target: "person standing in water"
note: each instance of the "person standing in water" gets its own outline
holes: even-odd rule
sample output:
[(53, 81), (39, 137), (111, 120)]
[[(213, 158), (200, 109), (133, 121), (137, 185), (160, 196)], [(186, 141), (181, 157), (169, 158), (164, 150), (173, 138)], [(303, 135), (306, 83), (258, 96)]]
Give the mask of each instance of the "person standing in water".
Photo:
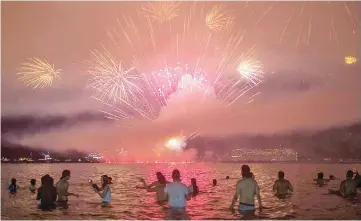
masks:
[(148, 186), (143, 178), (140, 178), (140, 180), (143, 184), (143, 187), (136, 186), (138, 187), (135, 188), (140, 189), (146, 189), (148, 193), (149, 192), (155, 192), (156, 194), (156, 198), (157, 202), (163, 202), (167, 200), (166, 194), (165, 194), (164, 190), (166, 186), (167, 183), (169, 183), (166, 179), (162, 173), (158, 172), (156, 173), (157, 179), (158, 180), (154, 182)]
[(58, 182), (56, 183), (57, 197), (58, 204), (63, 206), (66, 207), (68, 200), (68, 196), (74, 196), (79, 197), (79, 195), (77, 194), (72, 193), (68, 192), (69, 187), (69, 183), (68, 181), (70, 178), (71, 177), (70, 170), (65, 170), (62, 172), (62, 176)]
[(240, 201), (238, 209), (241, 214), (253, 214), (255, 211), (254, 201), (255, 196), (257, 197), (259, 205), (259, 209), (261, 212), (262, 208), (261, 198), (260, 196), (259, 187), (257, 183), (252, 177), (250, 169), (251, 168), (247, 165), (243, 165), (242, 168), (242, 176), (243, 178), (237, 182), (235, 194), (232, 200), (232, 202), (230, 208), (233, 212), (234, 210), (234, 205), (238, 199), (240, 197)]
[(315, 178), (314, 181), (316, 181), (317, 185), (322, 186), (326, 184), (326, 179), (325, 181), (323, 172), (319, 172), (317, 176), (318, 176), (316, 180)]
[(191, 180), (191, 185), (188, 187), (189, 191), (193, 197), (196, 197), (199, 193), (199, 189), (197, 185), (196, 180), (197, 179), (193, 178)]
[(38, 204), (39, 209), (46, 210), (51, 210), (56, 208), (56, 206), (55, 202), (57, 198), (57, 191), (55, 187), (54, 186), (54, 179), (48, 175), (46, 175), (41, 178), (41, 185), (38, 189), (37, 199), (39, 203)]
[(109, 206), (109, 204), (111, 201), (111, 191), (109, 177), (106, 175), (102, 175), (101, 178), (101, 184), (102, 184), (101, 188), (94, 188), (95, 187), (92, 181), (90, 181), (90, 185), (91, 184), (94, 190), (102, 199), (101, 206), (104, 207)]
[(331, 190), (328, 191), (331, 193), (333, 193), (341, 195), (345, 197), (355, 197), (357, 194), (356, 186), (357, 186), (356, 180), (352, 179), (353, 177), (353, 172), (352, 170), (348, 170), (346, 174), (346, 179), (341, 182), (339, 190), (335, 191)]
[(288, 190), (289, 191), (293, 192), (293, 188), (291, 184), (288, 180), (284, 179), (284, 175), (285, 175), (283, 171), (279, 171), (278, 174), (278, 180), (276, 180), (273, 186), (273, 191), (277, 193), (275, 194), (278, 196), (284, 196), (288, 194)]
[(17, 180), (14, 178), (12, 178), (11, 181), (11, 183), (8, 187), (9, 193), (12, 194), (16, 194), (18, 189), (19, 189), (19, 187), (16, 182)]
[(35, 179), (31, 179), (30, 182), (29, 190), (33, 193), (37, 192), (36, 191), (36, 180)]
[(168, 197), (168, 204), (170, 208), (175, 209), (185, 209), (186, 207), (186, 201), (190, 200), (191, 198), (189, 191), (186, 185), (180, 182), (180, 174), (179, 170), (175, 169), (172, 173), (173, 182), (168, 184), (167, 185), (164, 190), (164, 191)]

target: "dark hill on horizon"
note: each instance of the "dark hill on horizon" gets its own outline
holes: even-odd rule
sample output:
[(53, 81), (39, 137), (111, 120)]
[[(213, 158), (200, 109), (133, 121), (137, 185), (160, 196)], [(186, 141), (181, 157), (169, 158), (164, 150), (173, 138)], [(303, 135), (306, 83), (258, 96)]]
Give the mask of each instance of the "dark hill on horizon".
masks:
[(356, 123), (351, 125), (331, 128), (314, 132), (306, 131), (293, 132), (287, 134), (259, 135), (235, 135), (224, 137), (198, 137), (188, 142), (187, 149), (193, 148), (197, 150), (199, 157), (203, 157), (206, 151), (212, 151), (218, 154), (229, 152), (233, 149), (241, 148), (250, 149), (267, 149), (288, 148), (296, 150), (302, 156), (321, 159), (325, 157), (334, 158), (340, 158), (361, 159), (361, 123)]

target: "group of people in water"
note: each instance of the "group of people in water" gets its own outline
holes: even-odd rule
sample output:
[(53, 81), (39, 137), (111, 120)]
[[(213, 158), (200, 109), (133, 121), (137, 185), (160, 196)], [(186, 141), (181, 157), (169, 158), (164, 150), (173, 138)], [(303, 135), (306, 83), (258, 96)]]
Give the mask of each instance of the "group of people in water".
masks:
[[(61, 207), (66, 209), (68, 206), (68, 196), (72, 196), (79, 197), (79, 195), (74, 193), (69, 192), (69, 180), (71, 176), (70, 170), (64, 170), (61, 177), (58, 182), (54, 186), (54, 179), (49, 175), (44, 175), (41, 179), (41, 186), (36, 190), (36, 180), (31, 178), (30, 182), (29, 191), (34, 194), (37, 192), (36, 198), (38, 202), (38, 208), (44, 210), (51, 210), (57, 207)], [(112, 178), (107, 176), (106, 174), (101, 177), (101, 187), (99, 187), (90, 180), (88, 181), (92, 186), (94, 190), (102, 199), (102, 205), (105, 206), (109, 204), (111, 200), (111, 195), (110, 186)], [(13, 178), (8, 188), (10, 194), (16, 194), (19, 188), (16, 182), (16, 178)]]
[[(340, 183), (340, 187), (338, 189), (334, 189), (334, 185), (329, 188), (329, 193), (334, 194), (336, 194), (347, 198), (349, 197), (353, 197), (357, 196), (357, 188), (361, 188), (361, 176), (358, 172), (358, 171), (354, 173), (351, 169), (346, 172), (346, 179), (344, 180)], [(324, 176), (323, 172), (319, 172), (317, 178), (313, 180), (316, 181), (316, 185), (322, 186), (330, 183), (334, 181), (334, 180), (338, 180), (335, 176), (331, 175), (330, 175), (328, 179), (325, 179)]]
[[(200, 191), (195, 178), (191, 178), (191, 184), (188, 186), (181, 182), (181, 175), (179, 170), (175, 169), (172, 173), (173, 182), (169, 182), (162, 173), (156, 172), (157, 181), (148, 185), (143, 178), (138, 178), (142, 185), (135, 188), (139, 189), (144, 189), (148, 192), (156, 192), (156, 201), (161, 204), (167, 202), (170, 209), (185, 209), (187, 201), (198, 195)], [(41, 185), (37, 190), (38, 207), (43, 210), (48, 210), (55, 209), (57, 206), (67, 208), (68, 196), (72, 196), (79, 197), (79, 195), (68, 191), (69, 188), (70, 170), (64, 170), (60, 179), (54, 186), (54, 180), (50, 175), (46, 175), (41, 178)], [(234, 212), (234, 206), (239, 198), (238, 211), (243, 214), (247, 214), (254, 213), (256, 209), (255, 202), (256, 197), (258, 202), (260, 211), (262, 211), (262, 202), (260, 194), (260, 189), (256, 180), (248, 165), (243, 165), (241, 169), (242, 173), (242, 178), (237, 182), (234, 196), (231, 203), (230, 209)], [(334, 190), (332, 188), (328, 191), (333, 194), (337, 194), (346, 197), (353, 197), (357, 195), (357, 188), (361, 188), (361, 177), (356, 171), (354, 179), (354, 172), (350, 170), (346, 172), (346, 179), (341, 182), (339, 189)], [(112, 178), (106, 175), (101, 175), (101, 185), (99, 188), (91, 179), (89, 182), (94, 191), (102, 198), (101, 206), (108, 206), (111, 201), (111, 190)], [(278, 171), (278, 179), (274, 182), (273, 189), (277, 197), (282, 198), (290, 194), (294, 189), (290, 182), (285, 179), (285, 173), (282, 171)], [(332, 180), (337, 180), (332, 174), (329, 179), (324, 179), (322, 171), (314, 181), (321, 186), (326, 184)], [(16, 194), (18, 187), (14, 177), (8, 189), (11, 194)], [(36, 193), (36, 180), (31, 178), (29, 189), (32, 193)], [(217, 180), (213, 179), (213, 186), (217, 186)], [(226, 179), (230, 179), (227, 175)]]

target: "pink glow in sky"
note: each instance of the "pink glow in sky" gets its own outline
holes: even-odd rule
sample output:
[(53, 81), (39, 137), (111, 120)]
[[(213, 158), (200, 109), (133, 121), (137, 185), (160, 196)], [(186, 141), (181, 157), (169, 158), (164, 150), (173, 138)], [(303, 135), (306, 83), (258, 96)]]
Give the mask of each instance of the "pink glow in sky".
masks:
[[(338, 6), (337, 2), (307, 3), (313, 5), (307, 13), (316, 13), (319, 18), (328, 18), (331, 11), (320, 9), (328, 7), (332, 8), (332, 13), (339, 12), (336, 21), (338, 44), (332, 32), (326, 39), (324, 34), (330, 32), (330, 26), (313, 30), (308, 46), (305, 35), (301, 35), (301, 44), (295, 45), (301, 25), (296, 16), (283, 36), (282, 44), (279, 44), (285, 22), (290, 15), (281, 16), (294, 7), (298, 8), (298, 2), (281, 2), (269, 13), (268, 17), (256, 24), (260, 17), (267, 9), (270, 3), (266, 2), (249, 2), (247, 6), (242, 2), (225, 3), (236, 11), (236, 20), (241, 29), (247, 29), (243, 44), (248, 48), (255, 44), (257, 57), (264, 64), (265, 80), (262, 85), (254, 90), (253, 94), (260, 92), (250, 104), (239, 102), (227, 108), (212, 96), (203, 102), (201, 94), (195, 93), (191, 96), (174, 95), (169, 99), (167, 107), (160, 111), (159, 117), (152, 122), (146, 121), (134, 121), (130, 130), (110, 124), (106, 126), (95, 123), (63, 130), (56, 130), (22, 137), (19, 141), (24, 144), (46, 146), (51, 142), (51, 148), (60, 149), (73, 147), (87, 150), (114, 149), (121, 142), (135, 153), (150, 152), (164, 143), (165, 139), (180, 133), (191, 133), (199, 129), (204, 135), (221, 136), (240, 133), (277, 133), (305, 129), (310, 130), (321, 129), (360, 121), (361, 113), (361, 70), (359, 62), (349, 66), (343, 64), (345, 56), (356, 56), (360, 61), (360, 35), (359, 26), (354, 27), (343, 5)], [(116, 19), (125, 13), (132, 14), (142, 3), (122, 2), (2, 2), (2, 116), (27, 114), (38, 115), (64, 115), (81, 112), (95, 112), (102, 108), (101, 104), (90, 98), (90, 92), (86, 88), (86, 67), (82, 61), (90, 58), (90, 52), (107, 38), (106, 28), (112, 28), (116, 23)], [(45, 90), (34, 90), (27, 88), (16, 79), (17, 67), (28, 58), (33, 56), (45, 58), (64, 71), (60, 81), (55, 82), (53, 86)], [(350, 2), (353, 18), (356, 23), (360, 21), (360, 3)], [(312, 22), (314, 27), (322, 27), (322, 22), (326, 22), (321, 19)], [(217, 2), (205, 3), (209, 6)]]

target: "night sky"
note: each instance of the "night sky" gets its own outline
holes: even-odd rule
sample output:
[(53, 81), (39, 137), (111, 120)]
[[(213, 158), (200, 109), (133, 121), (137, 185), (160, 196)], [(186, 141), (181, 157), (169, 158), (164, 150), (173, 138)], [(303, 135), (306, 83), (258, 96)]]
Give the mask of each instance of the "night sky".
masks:
[[(107, 121), (98, 115), (105, 106), (91, 97), (93, 91), (87, 87), (90, 78), (85, 60), (91, 60), (91, 50), (101, 49), (100, 43), (115, 51), (115, 47), (110, 43), (106, 30), (117, 26), (117, 18), (124, 16), (136, 16), (136, 9), (141, 8), (144, 3), (118, 2), (2, 2), (2, 37), (2, 118), (29, 115), (41, 119), (51, 116), (60, 116), (76, 123), (47, 125), (47, 129), (19, 137), (9, 135), (8, 139), (18, 143), (58, 149), (76, 148), (82, 150), (94, 150), (115, 149), (122, 146), (137, 152), (151, 149), (162, 144), (166, 140), (181, 133), (188, 134), (198, 130), (202, 135), (219, 136), (242, 133), (281, 133), (294, 130), (315, 130), (344, 125), (360, 121), (361, 113), (361, 70), (359, 61), (350, 65), (345, 64), (345, 56), (352, 56), (360, 59), (360, 36), (361, 2), (280, 2), (276, 3), (268, 2), (211, 2), (205, 3), (205, 9), (221, 3), (234, 10), (235, 20), (234, 30), (246, 30), (238, 53), (255, 46), (251, 53), (263, 64), (264, 76), (263, 82), (250, 93), (244, 100), (255, 94), (253, 103), (239, 101), (226, 108), (216, 99), (209, 99), (203, 103), (199, 102), (203, 97), (196, 93), (186, 96), (180, 92), (169, 97), (167, 106), (161, 109), (158, 117), (152, 121), (136, 119), (130, 123)], [(60, 79), (54, 81), (50, 88), (38, 89), (27, 87), (18, 78), (18, 68), (31, 57), (44, 58), (60, 70)], [(92, 115), (79, 123), (73, 117), (83, 113)], [(184, 11), (190, 3), (181, 2), (180, 7)], [(124, 124), (131, 124), (131, 128), (123, 127)]]

